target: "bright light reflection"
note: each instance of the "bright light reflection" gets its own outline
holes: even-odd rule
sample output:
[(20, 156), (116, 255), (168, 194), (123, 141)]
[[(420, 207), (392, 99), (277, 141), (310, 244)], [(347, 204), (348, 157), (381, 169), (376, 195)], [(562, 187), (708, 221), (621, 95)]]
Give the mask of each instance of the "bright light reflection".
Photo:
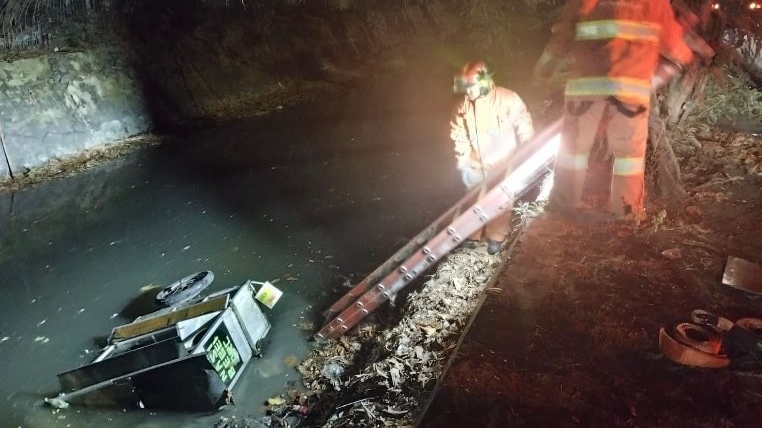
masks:
[(537, 202), (543, 202), (548, 201), (551, 191), (553, 187), (553, 172), (551, 171), (546, 177), (543, 182), (540, 186), (540, 191), (536, 199)]
[(559, 147), (561, 138), (561, 134), (559, 133), (550, 138), (545, 144), (521, 165), (508, 176), (507, 180), (510, 192), (518, 193), (524, 189), (535, 176), (539, 169), (544, 168), (546, 164), (555, 157)]

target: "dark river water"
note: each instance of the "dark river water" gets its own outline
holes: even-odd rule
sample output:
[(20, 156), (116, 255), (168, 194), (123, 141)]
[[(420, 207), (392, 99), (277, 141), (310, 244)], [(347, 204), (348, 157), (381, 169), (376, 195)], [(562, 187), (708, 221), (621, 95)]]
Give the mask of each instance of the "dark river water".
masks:
[[(454, 100), (450, 94), (450, 76), (443, 73), (440, 79), (412, 77), (342, 90), (333, 98), (297, 108), (286, 108), (262, 119), (171, 136), (165, 144), (144, 149), (124, 159), (20, 192), (0, 196), (0, 427), (210, 427), (221, 416), (262, 415), (264, 401), (299, 380), (296, 370), (283, 362), (286, 357), (302, 358), (309, 348), (312, 332), (298, 328), (308, 322), (321, 323), (320, 312), (347, 290), (341, 283), (360, 280), (460, 197), (462, 191), (447, 136), (449, 113)], [(274, 281), (285, 294), (272, 310), (264, 309), (272, 324), (263, 358), (251, 361), (235, 388), (236, 405), (214, 414), (201, 414), (74, 407), (56, 412), (41, 403), (59, 392), (56, 374), (91, 362), (99, 348), (96, 343), (114, 328), (148, 311), (156, 288), (200, 270), (212, 270), (216, 277), (210, 290), (228, 288), (249, 279)]]

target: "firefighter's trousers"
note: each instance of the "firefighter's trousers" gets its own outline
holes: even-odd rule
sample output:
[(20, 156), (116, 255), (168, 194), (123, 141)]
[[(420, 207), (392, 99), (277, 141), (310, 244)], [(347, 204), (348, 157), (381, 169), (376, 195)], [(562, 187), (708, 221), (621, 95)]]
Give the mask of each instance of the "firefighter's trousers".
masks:
[[(472, 240), (480, 240), (483, 235), (490, 240), (501, 242), (505, 240), (510, 230), (512, 217), (512, 210), (513, 206), (512, 205), (506, 209), (504, 213), (491, 220), (484, 228), (480, 228), (468, 238)], [(480, 183), (476, 186), (480, 186), (480, 191), (477, 202), (483, 198), (489, 190), (484, 183)]]
[(593, 100), (577, 101), (567, 101), (566, 106), (562, 138), (554, 169), (554, 186), (550, 201), (562, 207), (572, 208), (582, 206), (582, 193), (591, 150), (598, 136), (606, 138), (610, 154), (614, 157), (609, 209), (617, 220), (643, 219), (645, 158), (648, 129), (648, 107), (624, 104), (612, 98), (602, 98)]

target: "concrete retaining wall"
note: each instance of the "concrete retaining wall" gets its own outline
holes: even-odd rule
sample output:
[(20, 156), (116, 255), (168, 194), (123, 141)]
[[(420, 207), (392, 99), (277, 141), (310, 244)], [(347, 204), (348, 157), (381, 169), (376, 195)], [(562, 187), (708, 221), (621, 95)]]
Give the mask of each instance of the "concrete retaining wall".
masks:
[(86, 52), (53, 53), (42, 56), (0, 63), (0, 129), (4, 148), (0, 157), (0, 179), (21, 175), (32, 168), (97, 147), (116, 143), (124, 138), (145, 132), (151, 128), (151, 121), (146, 111), (141, 87), (128, 61), (129, 55), (114, 48), (102, 48)]

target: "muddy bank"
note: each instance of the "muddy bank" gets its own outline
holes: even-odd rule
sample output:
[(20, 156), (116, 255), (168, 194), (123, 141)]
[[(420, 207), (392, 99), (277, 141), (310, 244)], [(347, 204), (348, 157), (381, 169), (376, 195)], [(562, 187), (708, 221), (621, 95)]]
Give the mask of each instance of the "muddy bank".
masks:
[(693, 309), (705, 309), (732, 319), (762, 316), (761, 298), (720, 284), (727, 257), (731, 255), (759, 263), (762, 179), (756, 154), (762, 141), (746, 134), (718, 133), (711, 139), (701, 139), (702, 148), (682, 160), (690, 195), (684, 211), (675, 217), (665, 216), (658, 204), (650, 204), (651, 222), (640, 228), (577, 224), (547, 213), (532, 223), (508, 269), (500, 275), (496, 287), (504, 290), (498, 295), (487, 297), (443, 381), (441, 390), (421, 422), (420, 427), (479, 426), (616, 427), (645, 426), (674, 427), (757, 427), (762, 413), (760, 366), (748, 371), (702, 369), (679, 365), (664, 357), (658, 347), (659, 328), (672, 320), (687, 319)]

